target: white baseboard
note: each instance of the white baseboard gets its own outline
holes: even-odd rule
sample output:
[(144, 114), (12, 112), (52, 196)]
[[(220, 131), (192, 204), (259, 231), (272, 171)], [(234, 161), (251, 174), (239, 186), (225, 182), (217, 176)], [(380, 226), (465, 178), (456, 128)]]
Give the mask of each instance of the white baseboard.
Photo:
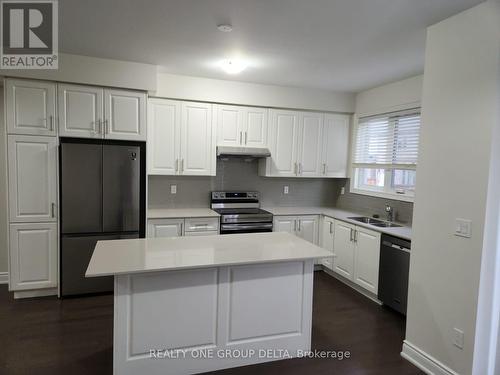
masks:
[(58, 295), (58, 289), (56, 288), (51, 288), (47, 289), (32, 290), (20, 291), (15, 291), (14, 294), (14, 299), (31, 298), (35, 297), (56, 296)]
[(8, 272), (0, 272), (0, 284), (8, 284), (9, 280), (8, 276)]
[(404, 340), (402, 349), (401, 356), (413, 364), (421, 370), (430, 375), (459, 375), (458, 373), (449, 368), (445, 365), (436, 359), (426, 353), (406, 340)]

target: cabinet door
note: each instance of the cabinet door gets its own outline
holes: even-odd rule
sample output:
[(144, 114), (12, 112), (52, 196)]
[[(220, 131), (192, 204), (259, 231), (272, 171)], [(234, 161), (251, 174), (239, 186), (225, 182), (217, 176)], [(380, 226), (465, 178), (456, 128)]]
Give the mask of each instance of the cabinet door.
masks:
[(53, 137), (10, 135), (8, 141), (9, 200), (9, 216), (11, 222), (34, 222), (57, 221), (57, 213), (57, 139)]
[(215, 175), (215, 160), (216, 156), (215, 151), (215, 140), (212, 131), (212, 105), (207, 103), (183, 102), (182, 104), (181, 125), (180, 174), (187, 175), (202, 175), (204, 176)]
[(288, 216), (274, 216), (273, 231), (276, 232), (287, 232), (292, 234), (296, 234), (296, 217)]
[(301, 216), (297, 217), (297, 226), (297, 232), (298, 236), (314, 244), (318, 244), (318, 221), (319, 221), (317, 216)]
[(102, 138), (103, 134), (102, 124), (103, 118), (103, 89), (89, 86), (62, 84), (58, 84), (59, 136), (90, 138)]
[(10, 252), (10, 282), (9, 289), (13, 291), (22, 290), (57, 287), (57, 223), (24, 223), (22, 224), (11, 224), (9, 236)]
[(6, 112), (7, 130), (8, 134), (47, 135), (52, 136), (56, 136), (55, 111), (56, 84), (52, 83), (36, 81), (7, 79), (6, 82), (5, 94), (6, 92)]
[(326, 114), (324, 121), (323, 142), (322, 163), (322, 167), (321, 171), (324, 176), (331, 177), (347, 177), (347, 166), (349, 135), (349, 124), (350, 118), (348, 115)]
[(321, 158), (322, 144), (323, 122), (323, 115), (320, 113), (309, 113), (305, 112), (301, 116), (300, 134), (298, 138), (298, 174), (302, 177), (317, 177), (321, 175)]
[(258, 108), (248, 107), (245, 113), (245, 133), (243, 139), (245, 143), (245, 146), (252, 147), (267, 147), (268, 118), (268, 110), (264, 108)]
[(329, 269), (333, 271), (333, 265), (334, 257), (333, 259), (334, 245), (334, 219), (327, 217), (323, 217), (321, 228), (321, 246), (332, 253), (332, 256), (327, 258), (322, 259), (322, 264)]
[(183, 231), (184, 219), (148, 219), (147, 237), (151, 238), (160, 237), (178, 237), (183, 235)]
[(294, 111), (278, 110), (271, 110), (271, 138), (270, 142), (271, 154), (270, 163), (271, 161), (270, 176), (297, 176), (297, 141), (299, 130), (299, 113)]
[(372, 293), (377, 294), (378, 290), (379, 263), (380, 251), (380, 233), (362, 228), (357, 227), (356, 231), (355, 240), (356, 243), (355, 252), (354, 281), (359, 285)]
[(353, 237), (355, 226), (341, 221), (335, 221), (334, 246), (334, 268), (333, 270), (342, 276), (350, 280), (353, 280), (354, 263), (354, 246)]
[(174, 175), (178, 173), (178, 162), (180, 149), (179, 144), (180, 141), (181, 105), (179, 101), (175, 101), (162, 99), (150, 99), (148, 103), (148, 130), (147, 153), (148, 174), (161, 175)]
[(244, 107), (234, 106), (218, 105), (216, 106), (217, 116), (217, 145), (226, 146), (241, 146), (243, 142), (244, 123), (245, 111)]
[(104, 92), (104, 108), (105, 114), (104, 131), (106, 139), (146, 141), (146, 93), (123, 90), (114, 90), (106, 89)]

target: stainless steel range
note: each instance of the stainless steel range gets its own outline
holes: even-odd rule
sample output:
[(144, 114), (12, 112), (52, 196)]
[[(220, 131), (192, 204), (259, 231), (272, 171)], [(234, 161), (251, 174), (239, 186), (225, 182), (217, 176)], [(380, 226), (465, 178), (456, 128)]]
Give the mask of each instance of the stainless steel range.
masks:
[(259, 192), (248, 192), (234, 191), (232, 192), (212, 192), (211, 199), (211, 208), (220, 214), (220, 234), (248, 233), (267, 232), (272, 232), (273, 228), (273, 216), (270, 212), (260, 209)]

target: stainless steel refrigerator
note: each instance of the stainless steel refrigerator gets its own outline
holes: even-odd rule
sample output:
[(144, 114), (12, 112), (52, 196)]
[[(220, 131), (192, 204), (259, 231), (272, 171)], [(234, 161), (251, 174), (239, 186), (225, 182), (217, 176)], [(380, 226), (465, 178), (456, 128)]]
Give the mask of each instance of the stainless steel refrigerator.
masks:
[(97, 241), (137, 238), (145, 236), (145, 144), (141, 142), (129, 142), (62, 138), (60, 148), (61, 255), (60, 259), (61, 293), (62, 297), (74, 295), (113, 291), (113, 277), (84, 278), (85, 272)]

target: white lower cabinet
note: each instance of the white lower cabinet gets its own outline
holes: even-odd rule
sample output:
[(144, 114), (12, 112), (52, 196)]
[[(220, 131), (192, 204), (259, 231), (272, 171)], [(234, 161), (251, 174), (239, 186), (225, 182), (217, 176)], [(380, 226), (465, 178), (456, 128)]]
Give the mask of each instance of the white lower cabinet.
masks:
[(380, 252), (380, 233), (351, 224), (336, 220), (335, 222), (334, 241), (334, 252), (333, 271), (337, 273), (345, 278), (354, 282), (361, 287), (376, 295), (378, 291), (379, 258)]
[(219, 234), (219, 218), (212, 217), (214, 218), (186, 218), (164, 219), (149, 219), (147, 226), (147, 237), (153, 238), (156, 237), (168, 237), (191, 236), (216, 235)]
[(380, 250), (380, 233), (366, 229), (357, 227), (356, 231), (355, 242), (355, 255), (354, 278), (354, 282), (374, 294), (378, 293), (379, 264)]
[(323, 216), (321, 220), (320, 229), (321, 227), (320, 236), (320, 246), (326, 250), (332, 253), (332, 257), (323, 258), (320, 263), (327, 268), (333, 271), (334, 257), (333, 258), (334, 250), (334, 232), (335, 220), (327, 216)]
[(58, 243), (57, 236), (57, 223), (22, 223), (10, 224), (9, 242), (10, 244), (10, 277), (9, 290), (14, 291), (47, 288), (52, 288), (57, 286), (57, 265)]
[(177, 237), (183, 235), (183, 231), (184, 219), (149, 219), (147, 227), (147, 237), (155, 238), (160, 237)]
[(293, 234), (310, 242), (314, 244), (318, 244), (318, 231), (319, 217), (316, 215), (305, 215), (303, 216), (274, 216), (274, 222), (273, 227), (275, 232), (287, 232)]

